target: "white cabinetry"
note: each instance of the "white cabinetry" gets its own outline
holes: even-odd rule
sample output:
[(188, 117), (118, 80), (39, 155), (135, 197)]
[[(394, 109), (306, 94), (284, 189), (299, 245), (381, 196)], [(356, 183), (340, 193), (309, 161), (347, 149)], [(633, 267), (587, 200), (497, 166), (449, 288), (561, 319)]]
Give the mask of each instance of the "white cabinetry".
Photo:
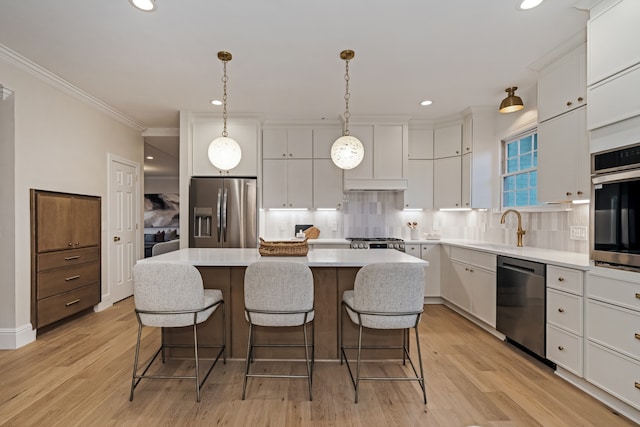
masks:
[(450, 252), (451, 263), (449, 288), (451, 302), (494, 328), (496, 324), (496, 255), (480, 251), (451, 247)]
[(408, 132), (409, 138), (408, 171), (408, 187), (404, 194), (404, 207), (408, 209), (429, 209), (433, 207), (434, 172), (433, 149), (434, 138), (432, 129), (410, 129)]
[(585, 379), (631, 406), (640, 410), (640, 274), (632, 272), (599, 268), (594, 268), (587, 274), (587, 300), (585, 322), (586, 344)]
[(460, 124), (455, 124), (444, 127), (438, 128), (434, 130), (434, 158), (442, 158), (456, 156), (460, 156), (462, 148), (462, 128)]
[(222, 175), (247, 176), (258, 176), (258, 154), (259, 126), (257, 122), (227, 122), (228, 135), (238, 142), (242, 151), (241, 161), (232, 171), (223, 171), (213, 166), (208, 159), (208, 149), (211, 142), (222, 135), (223, 123), (217, 122), (218, 118), (199, 116), (190, 119), (192, 144), (191, 172), (192, 176), (218, 176)]
[(462, 145), (462, 128), (460, 124), (454, 124), (434, 130), (434, 172), (433, 183), (434, 187), (433, 192), (433, 207), (438, 208), (458, 208), (462, 207), (461, 193), (462, 179), (461, 147)]
[(289, 159), (285, 160), (263, 159), (263, 208), (312, 208), (312, 193), (313, 189), (312, 176), (312, 169), (313, 161), (310, 159)]
[(313, 158), (313, 208), (341, 209), (344, 196), (342, 188), (343, 182), (343, 174), (341, 169), (336, 166), (331, 159), (321, 158)]
[(538, 131), (538, 201), (555, 202), (570, 200), (588, 199), (590, 192), (590, 174), (588, 136), (586, 128), (586, 106), (554, 118), (539, 124)]
[(340, 137), (341, 137), (343, 132), (341, 127), (337, 126), (329, 126), (331, 127), (313, 128), (313, 159), (331, 159), (331, 148), (334, 142)]
[(586, 44), (583, 44), (558, 60), (541, 70), (538, 82), (538, 121), (542, 122), (551, 118), (572, 110), (586, 104), (586, 91), (587, 87), (586, 80)]
[(263, 159), (302, 158), (312, 158), (313, 152), (312, 128), (272, 128), (263, 130)]
[(408, 145), (407, 126), (403, 124), (390, 124), (359, 124), (350, 126), (350, 134), (358, 138), (364, 146), (364, 158), (361, 164), (355, 168), (344, 171), (344, 190), (405, 190), (407, 186), (408, 165), (407, 160)]
[(572, 373), (581, 377), (583, 373), (583, 271), (550, 265), (547, 265), (546, 287), (547, 303), (546, 315), (547, 319), (546, 332), (546, 338), (547, 358)]
[(441, 248), (439, 244), (405, 244), (405, 252), (410, 255), (417, 257), (429, 262), (429, 266), (425, 268), (425, 298), (437, 297), (441, 297), (441, 279), (440, 275), (441, 269)]

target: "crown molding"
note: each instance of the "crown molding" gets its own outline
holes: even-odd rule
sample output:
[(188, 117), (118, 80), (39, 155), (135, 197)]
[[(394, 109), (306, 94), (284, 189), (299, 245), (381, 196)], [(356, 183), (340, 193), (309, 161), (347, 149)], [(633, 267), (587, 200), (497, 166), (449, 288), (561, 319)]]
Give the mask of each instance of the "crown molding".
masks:
[(59, 76), (42, 67), (5, 46), (0, 43), (0, 59), (23, 70), (36, 77), (55, 88), (60, 90), (92, 106), (118, 121), (130, 127), (142, 132), (145, 128), (142, 124), (130, 118), (102, 101), (73, 85)]

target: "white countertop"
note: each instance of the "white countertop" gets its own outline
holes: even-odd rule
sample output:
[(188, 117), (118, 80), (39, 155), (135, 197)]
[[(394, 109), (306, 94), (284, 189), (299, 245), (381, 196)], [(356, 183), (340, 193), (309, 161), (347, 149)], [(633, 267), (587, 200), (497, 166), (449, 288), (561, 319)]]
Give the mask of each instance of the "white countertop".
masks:
[(303, 257), (298, 256), (284, 257), (262, 257), (256, 249), (222, 248), (186, 248), (156, 256), (139, 260), (138, 263), (161, 262), (178, 262), (191, 264), (197, 266), (217, 266), (221, 267), (238, 266), (247, 266), (253, 262), (284, 261), (300, 262), (312, 267), (361, 267), (369, 264), (383, 262), (403, 262), (421, 264), (428, 267), (428, 262), (396, 250), (391, 249), (369, 250), (335, 249), (326, 249), (314, 251), (309, 251), (307, 256)]

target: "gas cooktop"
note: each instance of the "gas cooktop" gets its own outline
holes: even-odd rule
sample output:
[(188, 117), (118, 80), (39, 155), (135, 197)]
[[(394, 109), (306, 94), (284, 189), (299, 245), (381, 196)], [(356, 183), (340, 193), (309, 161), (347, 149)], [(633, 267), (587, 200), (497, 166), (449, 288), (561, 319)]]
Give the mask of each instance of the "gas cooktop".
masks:
[(347, 237), (346, 240), (353, 241), (357, 241), (378, 242), (404, 242), (404, 240), (402, 239), (397, 238), (379, 237)]
[(404, 251), (404, 239), (395, 238), (377, 237), (373, 238), (369, 237), (349, 237), (345, 238), (351, 242), (350, 248), (355, 249), (394, 249)]

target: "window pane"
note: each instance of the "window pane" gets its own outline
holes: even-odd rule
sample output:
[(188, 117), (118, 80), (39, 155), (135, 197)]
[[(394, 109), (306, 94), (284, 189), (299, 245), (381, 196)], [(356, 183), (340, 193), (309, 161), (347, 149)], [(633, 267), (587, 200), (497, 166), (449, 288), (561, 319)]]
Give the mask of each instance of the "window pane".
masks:
[(514, 205), (514, 192), (505, 192), (503, 196), (503, 206), (506, 207), (513, 207)]
[(518, 158), (516, 157), (517, 158), (507, 160), (507, 173), (511, 173), (516, 171), (519, 170), (518, 165)]
[(529, 154), (523, 155), (520, 158), (520, 170), (524, 170), (532, 168), (533, 158), (532, 153), (527, 153)]
[(529, 190), (529, 201), (530, 205), (534, 205), (538, 204), (537, 197), (537, 191), (535, 188)]
[(537, 168), (538, 164), (538, 153), (536, 150), (533, 154), (533, 167), (536, 168)]
[(518, 141), (514, 141), (514, 142), (507, 144), (507, 158), (512, 158), (517, 156), (518, 154)]
[(537, 171), (532, 171), (529, 175), (529, 186), (532, 188), (537, 188)]
[(537, 205), (537, 177), (538, 155), (538, 144), (537, 133), (532, 133), (518, 139), (510, 141), (505, 141), (503, 148), (503, 155), (504, 173), (503, 171), (502, 202), (504, 207), (523, 206), (530, 206)]
[(538, 136), (536, 132), (534, 135), (533, 133), (534, 149), (535, 150), (537, 151), (538, 147)]
[(530, 135), (520, 140), (520, 152), (521, 154), (528, 153), (532, 151), (532, 136)]
[(519, 190), (524, 189), (528, 189), (529, 187), (529, 174), (527, 173), (523, 173), (521, 174), (517, 174), (516, 177), (516, 188)]
[(510, 176), (506, 176), (504, 179), (504, 191), (511, 191), (515, 190), (515, 176), (511, 175)]
[(528, 206), (529, 204), (529, 191), (527, 190), (520, 190), (516, 192), (516, 206)]

